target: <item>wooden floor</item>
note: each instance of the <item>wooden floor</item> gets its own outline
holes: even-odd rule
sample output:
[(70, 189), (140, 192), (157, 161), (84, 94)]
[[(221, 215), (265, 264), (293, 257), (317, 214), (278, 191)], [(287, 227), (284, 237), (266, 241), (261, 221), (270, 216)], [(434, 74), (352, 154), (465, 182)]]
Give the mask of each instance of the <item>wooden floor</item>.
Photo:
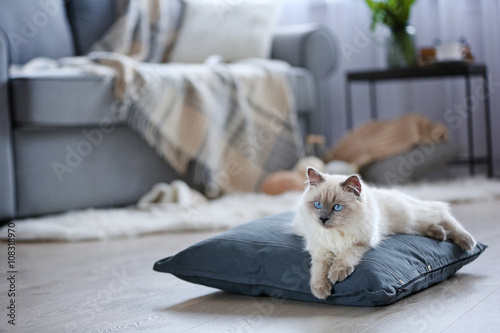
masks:
[(6, 243), (1, 243), (0, 263), (1, 271), (0, 292), (2, 301), (0, 331), (33, 332), (113, 332), (117, 331), (198, 332), (420, 332), (500, 332), (500, 200), (495, 202), (457, 205), (452, 207), (454, 213), (478, 240), (489, 245), (485, 253), (474, 262), (463, 268), (453, 278), (387, 307), (367, 308), (341, 307), (259, 297), (249, 297), (229, 294), (205, 287), (187, 283), (167, 274), (152, 271), (152, 263), (216, 233), (193, 233), (163, 234), (138, 238), (98, 242), (68, 243), (17, 243), (16, 261), (18, 270), (16, 278), (16, 327), (7, 324), (7, 298), (8, 282), (5, 277), (7, 257)]

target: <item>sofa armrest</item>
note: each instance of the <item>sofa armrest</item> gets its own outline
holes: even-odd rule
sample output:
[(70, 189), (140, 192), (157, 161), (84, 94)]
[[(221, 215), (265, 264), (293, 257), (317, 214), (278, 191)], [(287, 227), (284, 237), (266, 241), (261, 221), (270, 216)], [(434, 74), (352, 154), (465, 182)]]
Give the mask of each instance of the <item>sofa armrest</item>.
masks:
[(312, 73), (316, 80), (320, 80), (332, 74), (338, 66), (340, 60), (337, 40), (334, 34), (327, 27), (316, 24), (304, 24), (302, 25), (279, 26), (275, 32), (273, 37), (272, 52), (272, 58), (286, 61), (293, 66), (306, 68)]
[(9, 45), (7, 37), (0, 27), (0, 190), (0, 221), (8, 220), (14, 217), (15, 213), (15, 194), (14, 163), (12, 137), (12, 126), (9, 102), (9, 76), (10, 54)]

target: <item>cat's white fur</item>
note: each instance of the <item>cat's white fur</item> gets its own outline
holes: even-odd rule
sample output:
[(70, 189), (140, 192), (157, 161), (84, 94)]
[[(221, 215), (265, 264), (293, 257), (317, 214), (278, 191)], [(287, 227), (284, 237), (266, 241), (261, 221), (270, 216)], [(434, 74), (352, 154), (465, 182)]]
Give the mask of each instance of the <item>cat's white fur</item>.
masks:
[[(473, 238), (451, 214), (447, 203), (436, 201), (426, 201), (417, 199), (395, 190), (381, 189), (367, 186), (359, 176), (331, 175), (321, 173), (313, 168), (307, 168), (308, 184), (299, 202), (293, 224), (295, 232), (304, 238), (306, 248), (312, 258), (310, 287), (312, 292), (316, 297), (324, 299), (330, 295), (332, 284), (343, 280), (351, 274), (365, 252), (376, 245), (387, 235), (397, 233), (418, 234), (442, 240), (449, 238), (464, 250), (472, 250), (476, 244)], [(339, 213), (332, 210), (335, 204), (343, 204), (343, 208)], [(314, 201), (320, 202), (323, 206), (320, 210), (314, 206)]]

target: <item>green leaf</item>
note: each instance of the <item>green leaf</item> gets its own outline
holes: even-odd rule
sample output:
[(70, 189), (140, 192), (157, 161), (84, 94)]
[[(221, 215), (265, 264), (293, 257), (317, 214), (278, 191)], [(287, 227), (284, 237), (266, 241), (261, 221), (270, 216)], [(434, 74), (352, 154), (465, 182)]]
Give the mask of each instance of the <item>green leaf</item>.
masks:
[(416, 0), (382, 0), (378, 1), (372, 0), (365, 0), (365, 2), (371, 11), (372, 15), (371, 30), (374, 31), (376, 24), (383, 24), (389, 27), (391, 30), (396, 31), (404, 29), (408, 23), (411, 7)]
[(371, 10), (374, 10), (376, 5), (375, 4), (373, 0), (365, 0), (365, 2)]

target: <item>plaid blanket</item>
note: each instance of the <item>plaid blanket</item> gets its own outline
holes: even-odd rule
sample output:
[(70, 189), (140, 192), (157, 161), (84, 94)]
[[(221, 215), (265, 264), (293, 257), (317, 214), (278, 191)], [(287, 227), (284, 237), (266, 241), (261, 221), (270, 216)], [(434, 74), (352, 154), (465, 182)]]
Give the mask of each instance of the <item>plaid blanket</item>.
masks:
[[(200, 65), (164, 64), (145, 63), (140, 61), (156, 62), (163, 59), (168, 47), (168, 40), (159, 36), (164, 30), (155, 28), (146, 33), (136, 33), (150, 27), (167, 27), (168, 16), (163, 10), (155, 11), (151, 9), (157, 5), (159, 10), (168, 2), (158, 0), (138, 1), (132, 0), (127, 2), (125, 13), (94, 48), (107, 51), (93, 52), (88, 55), (94, 62), (114, 68), (117, 72), (115, 93), (121, 102), (120, 112), (128, 119), (129, 126), (138, 131), (153, 148), (180, 174), (186, 174), (190, 162), (194, 164), (195, 183), (204, 185), (206, 194), (211, 197), (218, 196), (220, 192), (257, 191), (268, 174), (280, 169), (290, 169), (302, 155), (302, 145), (298, 135), (296, 110), (288, 76), (289, 70), (288, 64), (278, 61), (255, 59), (228, 64), (218, 62)], [(126, 35), (118, 41), (111, 36)], [(154, 56), (148, 51), (155, 50)]]
[(138, 61), (145, 62), (152, 62), (156, 63), (165, 62), (172, 47), (177, 31), (177, 23), (172, 16), (173, 10), (171, 1), (159, 0), (115, 0), (116, 14), (117, 18), (114, 23), (108, 30), (103, 37), (92, 46), (92, 51), (110, 51), (126, 55)]

